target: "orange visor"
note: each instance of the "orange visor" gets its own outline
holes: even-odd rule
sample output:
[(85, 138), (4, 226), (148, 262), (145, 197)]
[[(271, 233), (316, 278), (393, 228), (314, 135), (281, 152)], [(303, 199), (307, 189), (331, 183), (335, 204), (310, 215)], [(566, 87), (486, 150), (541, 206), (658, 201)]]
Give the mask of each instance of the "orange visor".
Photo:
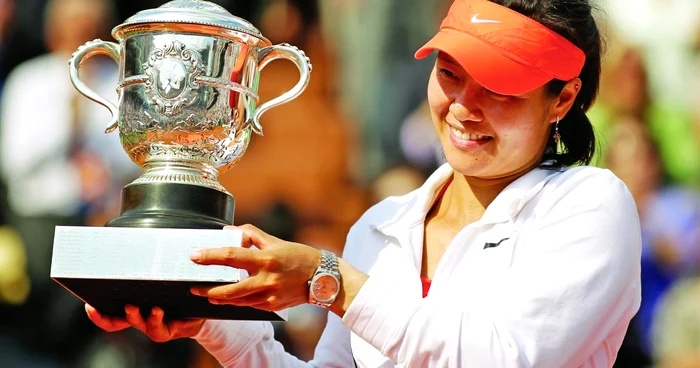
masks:
[(455, 0), (442, 24), (438, 33), (426, 44), (416, 52), (415, 57), (419, 59), (425, 58), (434, 50), (442, 51), (454, 58), (476, 81), (486, 88), (496, 93), (507, 95), (517, 95), (526, 93), (536, 89), (555, 79), (567, 81), (578, 77), (585, 62), (585, 53), (566, 39), (543, 25), (517, 12), (486, 0)]

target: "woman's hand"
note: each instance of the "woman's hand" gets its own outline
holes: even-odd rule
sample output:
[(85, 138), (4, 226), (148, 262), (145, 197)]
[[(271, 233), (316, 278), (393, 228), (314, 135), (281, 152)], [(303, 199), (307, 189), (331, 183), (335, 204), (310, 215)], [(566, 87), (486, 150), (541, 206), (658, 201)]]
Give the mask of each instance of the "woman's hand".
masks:
[[(308, 302), (308, 282), (312, 277), (320, 264), (320, 251), (306, 245), (284, 241), (267, 234), (251, 225), (245, 225), (238, 227), (227, 227), (227, 229), (237, 229), (243, 232), (242, 247), (227, 247), (202, 250), (192, 254), (191, 259), (198, 264), (207, 265), (224, 265), (247, 270), (250, 276), (237, 283), (212, 287), (192, 287), (191, 292), (196, 295), (206, 297), (214, 304), (230, 304), (240, 306), (247, 306), (268, 311), (278, 311)], [(248, 249), (253, 245), (260, 250)]]
[(145, 334), (155, 342), (164, 342), (179, 338), (191, 337), (197, 334), (204, 323), (204, 319), (181, 321), (163, 322), (164, 311), (159, 308), (153, 308), (148, 318), (144, 320), (140, 313), (138, 308), (134, 306), (125, 306), (126, 315), (126, 319), (115, 318), (104, 316), (97, 311), (94, 307), (86, 304), (85, 308), (88, 316), (93, 323), (107, 332), (113, 332), (125, 329), (132, 326)]

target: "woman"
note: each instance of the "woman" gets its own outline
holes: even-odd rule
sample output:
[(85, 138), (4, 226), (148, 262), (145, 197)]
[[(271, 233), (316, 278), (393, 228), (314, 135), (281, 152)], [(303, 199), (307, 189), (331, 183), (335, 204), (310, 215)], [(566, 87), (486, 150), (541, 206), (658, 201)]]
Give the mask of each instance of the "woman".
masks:
[[(439, 54), (427, 90), (433, 120), (447, 160), (418, 190), (401, 197), (384, 200), (366, 212), (349, 232), (342, 260), (304, 245), (280, 241), (250, 226), (243, 226), (244, 248), (207, 249), (192, 255), (194, 262), (246, 268), (252, 276), (237, 284), (191, 290), (212, 302), (251, 306), (267, 310), (278, 310), (307, 302), (325, 305), (331, 312), (311, 366), (324, 367), (455, 367), (464, 366), (487, 367), (611, 367), (629, 324), (640, 303), (640, 232), (635, 204), (624, 184), (608, 171), (585, 166), (567, 170), (563, 167), (590, 161), (594, 150), (594, 134), (585, 113), (597, 93), (601, 58), (601, 43), (588, 0), (455, 0), (437, 35), (415, 54), (419, 59), (436, 50)], [(127, 307), (127, 320), (108, 319), (87, 305), (88, 316), (108, 332), (133, 326), (159, 341), (192, 336), (225, 366), (266, 367), (309, 366), (289, 355), (273, 340), (271, 324), (265, 322), (197, 321), (163, 323), (163, 310), (156, 309), (145, 321), (134, 307)], [(253, 244), (261, 250), (245, 249)]]

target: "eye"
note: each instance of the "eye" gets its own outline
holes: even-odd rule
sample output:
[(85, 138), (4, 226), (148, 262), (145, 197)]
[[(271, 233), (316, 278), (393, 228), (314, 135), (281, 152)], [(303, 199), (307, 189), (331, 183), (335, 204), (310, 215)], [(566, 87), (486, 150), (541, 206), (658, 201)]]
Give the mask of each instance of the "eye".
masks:
[(451, 81), (458, 81), (459, 79), (456, 75), (456, 74), (449, 70), (447, 69), (441, 68), (439, 69), (438, 70), (438, 75), (441, 77)]

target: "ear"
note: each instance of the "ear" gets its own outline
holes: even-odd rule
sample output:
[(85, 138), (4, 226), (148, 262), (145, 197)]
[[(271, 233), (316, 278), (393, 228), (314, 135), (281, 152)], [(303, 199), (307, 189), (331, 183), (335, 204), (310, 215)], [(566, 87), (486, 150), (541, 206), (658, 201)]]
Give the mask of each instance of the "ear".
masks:
[(576, 78), (566, 83), (566, 84), (558, 96), (552, 99), (550, 103), (550, 113), (548, 119), (549, 122), (556, 122), (557, 118), (563, 119), (572, 107), (581, 88), (583, 82), (578, 78)]

